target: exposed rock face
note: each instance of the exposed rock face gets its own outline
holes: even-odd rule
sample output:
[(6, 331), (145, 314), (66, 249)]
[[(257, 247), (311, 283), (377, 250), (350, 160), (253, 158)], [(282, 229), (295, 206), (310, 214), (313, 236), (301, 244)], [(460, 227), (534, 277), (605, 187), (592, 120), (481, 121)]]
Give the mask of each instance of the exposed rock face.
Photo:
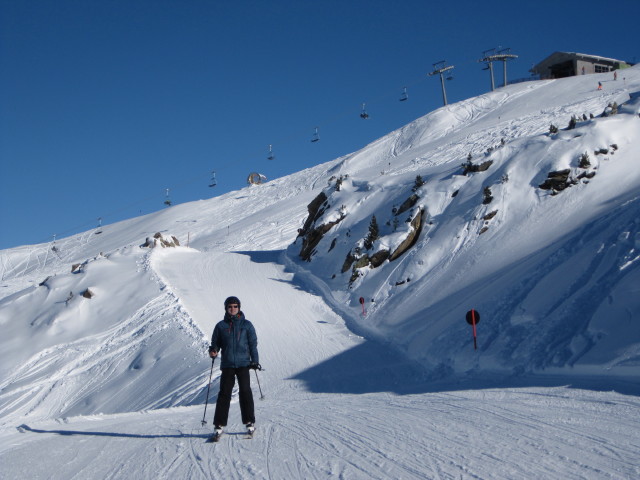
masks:
[(327, 232), (336, 225), (341, 222), (344, 216), (341, 216), (336, 220), (315, 226), (315, 222), (319, 221), (326, 210), (330, 207), (327, 195), (322, 191), (308, 206), (308, 216), (303, 227), (299, 232), (299, 236), (303, 237), (302, 247), (299, 255), (303, 260), (310, 261), (316, 247)]
[[(392, 240), (395, 251), (392, 251), (383, 237), (379, 243), (380, 234), (375, 214), (372, 216), (368, 234), (363, 238), (354, 238), (352, 247), (347, 253), (341, 266), (341, 273), (351, 272), (350, 284), (364, 274), (366, 268), (377, 268), (383, 265), (387, 260), (391, 261), (397, 259), (416, 243), (421, 232), (425, 215), (423, 207), (418, 205), (421, 196), (415, 190), (402, 203), (399, 208), (394, 208), (392, 212), (393, 216), (385, 223), (386, 233), (394, 236)], [(329, 204), (334, 200), (333, 191), (326, 189), (314, 198), (307, 207), (308, 215), (298, 233), (298, 237), (301, 241), (301, 249), (299, 255), (301, 259), (310, 262), (316, 253), (318, 246), (334, 227), (346, 218), (346, 208), (343, 204), (338, 210)], [(403, 213), (409, 217), (405, 221), (410, 224), (404, 237), (397, 239), (398, 216)], [(334, 235), (327, 252), (332, 251), (338, 243), (338, 236)], [(349, 230), (344, 238), (343, 243), (351, 236)], [(393, 232), (388, 227), (392, 226), (393, 221)], [(416, 186), (421, 185), (416, 179)]]
[(341, 273), (344, 273), (350, 269), (353, 263), (356, 259), (356, 258), (352, 253), (350, 250), (346, 257), (341, 270)]
[(486, 171), (492, 164), (493, 162), (492, 160), (489, 160), (477, 165), (470, 162), (470, 161), (463, 165), (463, 175), (467, 175), (469, 173), (474, 173)]
[(83, 273), (86, 262), (85, 263), (81, 263), (73, 264), (71, 270), (72, 273)]
[(383, 249), (373, 254), (370, 258), (370, 263), (373, 268), (376, 268), (380, 266), (388, 257), (389, 259), (390, 254), (389, 250)]
[(316, 196), (316, 197), (308, 206), (308, 216), (302, 229), (299, 235), (305, 235), (314, 223), (324, 212), (327, 206), (325, 204), (325, 208), (321, 208), (325, 203), (328, 199), (325, 193), (322, 192)]
[(84, 291), (83, 291), (81, 295), (85, 298), (90, 299), (95, 296), (94, 292), (93, 292), (88, 288)]
[(483, 219), (483, 220), (487, 221), (493, 218), (497, 215), (498, 211), (499, 210), (493, 210), (493, 211), (489, 213), (482, 217)]
[(299, 256), (306, 261), (310, 261), (315, 248), (327, 232), (334, 226), (339, 223), (342, 219), (341, 219), (321, 225), (313, 229), (304, 235), (302, 248)]
[(171, 247), (175, 247), (180, 246), (178, 239), (174, 236), (165, 236), (158, 232), (152, 238), (147, 236), (146, 242), (140, 247), (147, 248), (154, 248), (160, 245), (162, 248)]
[(420, 197), (416, 194), (412, 194), (407, 200), (405, 200), (395, 213), (395, 215), (399, 215), (403, 213), (411, 208), (416, 204)]
[(570, 169), (565, 169), (563, 170), (550, 172), (547, 179), (538, 187), (546, 190), (550, 190), (552, 189), (558, 191), (563, 190), (570, 185), (569, 181)]
[(416, 243), (419, 237), (423, 224), (423, 215), (424, 213), (422, 209), (418, 209), (418, 210), (411, 222), (412, 229), (407, 237), (396, 249), (389, 257), (389, 261), (393, 261), (398, 258)]
[(358, 270), (367, 267), (376, 268), (380, 266), (387, 260), (392, 261), (398, 258), (413, 246), (417, 242), (423, 225), (424, 213), (423, 209), (417, 209), (415, 215), (411, 221), (411, 228), (406, 237), (392, 254), (388, 249), (382, 249), (371, 255), (366, 253), (361, 255), (359, 251), (350, 251), (347, 255), (340, 272), (344, 273), (352, 268), (352, 275), (349, 282), (352, 283), (362, 274)]
[(591, 172), (583, 172), (579, 174), (576, 178), (577, 180), (584, 179), (589, 179), (593, 178), (596, 174), (597, 173), (593, 171)]

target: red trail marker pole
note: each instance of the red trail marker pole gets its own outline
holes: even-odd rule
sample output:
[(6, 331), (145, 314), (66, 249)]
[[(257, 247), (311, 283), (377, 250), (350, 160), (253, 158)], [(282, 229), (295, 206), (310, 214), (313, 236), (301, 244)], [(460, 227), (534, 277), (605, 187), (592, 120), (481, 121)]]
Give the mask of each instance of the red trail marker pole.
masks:
[(477, 331), (476, 326), (480, 320), (480, 314), (474, 309), (471, 310), (466, 313), (466, 321), (471, 325), (473, 329), (474, 349), (477, 350)]

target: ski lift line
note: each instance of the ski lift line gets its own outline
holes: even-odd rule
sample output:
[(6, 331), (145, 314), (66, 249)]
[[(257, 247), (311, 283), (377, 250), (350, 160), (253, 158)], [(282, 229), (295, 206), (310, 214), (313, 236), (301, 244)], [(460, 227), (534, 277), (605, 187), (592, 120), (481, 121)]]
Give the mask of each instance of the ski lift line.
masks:
[[(287, 136), (276, 140), (270, 145), (288, 145), (291, 141), (302, 138), (308, 138), (309, 132), (314, 130), (315, 126), (319, 128), (326, 127), (344, 118), (353, 117), (355, 111), (353, 107), (348, 107), (338, 113), (319, 122), (313, 127), (303, 127)], [(391, 98), (397, 99), (397, 90), (396, 88), (392, 94), (391, 92), (379, 96), (367, 102), (368, 105), (374, 105), (384, 100)], [(426, 80), (424, 76), (420, 76), (415, 81), (404, 84), (403, 88), (409, 89), (423, 82)], [(253, 155), (247, 155), (247, 158), (255, 159), (263, 155), (257, 152)]]
[[(242, 158), (246, 158), (246, 160), (237, 160), (240, 156), (221, 164), (216, 164), (216, 172), (226, 171), (232, 165), (237, 165), (237, 164), (255, 160), (263, 155), (256, 151), (254, 154), (245, 155), (241, 155)], [(289, 135), (270, 145), (271, 149), (274, 144), (283, 145), (287, 145), (293, 140), (308, 137), (309, 133), (312, 129), (308, 127), (303, 129), (301, 126), (300, 130)], [(316, 124), (314, 129), (329, 125), (342, 118), (354, 116), (354, 109), (350, 107), (335, 115), (329, 118), (324, 122)], [(179, 184), (172, 186), (172, 189), (179, 189), (191, 184), (202, 181), (203, 174), (199, 175)], [(369, 104), (374, 104), (392, 97), (397, 99), (397, 89), (393, 93), (389, 93), (375, 98), (371, 101), (367, 102)], [(426, 80), (424, 76), (421, 76), (411, 83), (406, 83), (403, 88), (410, 88), (419, 84)], [(148, 197), (133, 205), (120, 209), (117, 213), (147, 201), (153, 197)]]
[[(343, 118), (349, 117), (353, 117), (355, 111), (353, 107), (349, 107), (331, 117), (329, 117), (323, 121), (316, 124), (319, 127), (325, 127)], [(391, 98), (397, 98), (397, 89), (392, 92), (376, 97), (373, 99), (366, 102), (367, 105), (374, 105), (384, 100)], [(424, 75), (413, 82), (405, 84), (402, 88), (409, 89), (425, 81)], [(288, 140), (292, 138), (299, 138), (299, 134), (293, 134), (278, 142), (278, 145), (288, 143)], [(307, 135), (310, 128), (306, 128), (303, 132), (301, 129), (301, 134)]]
[[(113, 217), (158, 198), (157, 193), (154, 193), (114, 210), (102, 213), (101, 216), (103, 219)], [(354, 109), (351, 107), (317, 124), (318, 127), (330, 125), (340, 119), (354, 115)], [(63, 236), (94, 227), (94, 220), (84, 222), (73, 227), (66, 229), (58, 234)], [(308, 127), (303, 130), (302, 127), (299, 132), (293, 133), (277, 143), (284, 145), (288, 144), (289, 140), (304, 137), (308, 137), (308, 133), (311, 129)], [(177, 190), (197, 182), (202, 182), (204, 174), (199, 174), (182, 183), (172, 185), (171, 189)], [(236, 160), (240, 157), (246, 157), (242, 155), (226, 162), (216, 165), (216, 172), (226, 171), (232, 164), (236, 165), (244, 160)], [(381, 101), (392, 97), (397, 99), (397, 88), (394, 92), (379, 96), (367, 102), (374, 105)], [(411, 88), (425, 81), (426, 77), (422, 75), (414, 81), (406, 84), (402, 88)], [(258, 158), (258, 154), (253, 155), (246, 155), (247, 161)], [(38, 242), (40, 243), (49, 243), (49, 236)], [(477, 62), (469, 62), (469, 64), (477, 64)]]
[[(156, 189), (156, 193), (150, 194), (140, 199), (125, 205), (117, 209), (101, 213), (100, 217), (103, 221), (108, 218), (115, 217), (122, 213), (144, 204), (157, 200), (159, 196)], [(93, 220), (87, 221), (61, 231), (56, 232), (58, 237), (63, 236), (72, 235), (85, 230), (91, 230), (95, 229), (95, 216)], [(200, 174), (181, 183), (172, 185), (169, 190), (178, 190), (186, 186), (192, 185), (197, 182), (202, 182), (204, 175)], [(217, 168), (215, 172), (224, 171), (234, 162), (230, 161)], [(50, 235), (39, 240), (35, 240), (39, 244), (50, 243)], [(167, 189), (165, 188), (165, 194)]]
[[(153, 194), (115, 210), (103, 214), (102, 218), (114, 216), (157, 198), (157, 194)], [(355, 111), (351, 107), (333, 116), (328, 118), (323, 122), (319, 122), (317, 126), (326, 126), (332, 124), (340, 119), (353, 116)], [(308, 127), (283, 138), (278, 144), (287, 145), (290, 140), (304, 137), (308, 137), (309, 128)], [(92, 221), (88, 221), (71, 228), (61, 231), (61, 235), (67, 235), (82, 229), (91, 228), (90, 226), (94, 225)], [(193, 183), (202, 181), (203, 175), (199, 174), (198, 176), (176, 185), (171, 186), (174, 189), (180, 189)], [(392, 93), (382, 95), (371, 100), (368, 103), (373, 105), (392, 96), (397, 99), (397, 89)], [(232, 164), (236, 164), (244, 161), (235, 159), (221, 164), (217, 164), (217, 172), (224, 171)], [(406, 83), (403, 89), (411, 88), (425, 81), (427, 76), (422, 75), (411, 83)], [(469, 61), (456, 62), (458, 66), (463, 66), (478, 65), (478, 60), (467, 60)], [(246, 155), (247, 161), (259, 158), (257, 153), (253, 155)], [(48, 238), (40, 242), (41, 243), (48, 243)]]
[[(113, 211), (102, 214), (103, 218), (117, 215), (152, 200), (153, 198), (157, 198), (157, 194), (153, 194)], [(324, 126), (329, 125), (342, 118), (352, 116), (354, 111), (351, 107), (342, 112), (328, 118), (324, 122), (318, 123), (318, 126)], [(306, 128), (288, 136), (282, 141), (277, 143), (285, 145), (288, 144), (290, 139), (299, 138), (303, 136), (307, 136), (310, 129)], [(64, 235), (86, 228), (94, 223), (87, 221), (73, 228), (67, 229), (60, 234)], [(202, 180), (203, 175), (199, 175), (192, 179), (173, 186), (173, 189), (178, 189)], [(368, 102), (370, 104), (375, 104), (384, 99), (388, 98), (392, 95), (397, 98), (397, 89), (396, 93), (383, 95), (379, 96)], [(426, 76), (422, 75), (416, 81), (405, 84), (407, 89), (420, 84), (426, 80)], [(232, 163), (237, 164), (238, 160), (229, 161), (217, 166), (217, 171), (223, 171)], [(461, 64), (464, 66), (475, 65), (479, 64), (477, 60), (470, 60)], [(256, 159), (257, 155), (247, 155), (247, 158)], [(39, 243), (44, 243), (49, 240), (46, 239)], [(460, 66), (460, 61), (456, 63)]]

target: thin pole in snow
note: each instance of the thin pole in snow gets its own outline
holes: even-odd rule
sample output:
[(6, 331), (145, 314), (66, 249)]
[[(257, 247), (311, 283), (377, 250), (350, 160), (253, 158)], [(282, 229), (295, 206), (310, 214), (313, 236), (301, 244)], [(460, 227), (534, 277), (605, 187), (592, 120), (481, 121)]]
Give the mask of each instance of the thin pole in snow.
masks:
[(466, 321), (471, 325), (473, 329), (474, 349), (477, 350), (477, 331), (476, 326), (480, 320), (480, 314), (474, 309), (472, 309), (466, 313)]

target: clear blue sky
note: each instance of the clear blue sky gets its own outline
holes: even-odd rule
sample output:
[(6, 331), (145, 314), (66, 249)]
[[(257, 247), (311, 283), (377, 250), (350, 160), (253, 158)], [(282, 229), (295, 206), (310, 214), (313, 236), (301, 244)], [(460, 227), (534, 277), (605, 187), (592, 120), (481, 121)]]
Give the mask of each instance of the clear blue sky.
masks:
[[(557, 50), (594, 54), (634, 62), (640, 58), (637, 24), (640, 13), (640, 0), (618, 0), (614, 2), (561, 0), (533, 2), (454, 0), (448, 2), (371, 0), (208, 0), (0, 0), (0, 248), (48, 241), (95, 227), (100, 216), (105, 224), (162, 209), (167, 187), (174, 204), (210, 197), (245, 186), (247, 175), (254, 170), (273, 179), (349, 153), (443, 105), (439, 79), (426, 75), (440, 59), (455, 67), (446, 91), (450, 104), (490, 90), (489, 75), (478, 61), (485, 49), (510, 47), (519, 58), (508, 64), (509, 79), (528, 77), (531, 66)], [(218, 185), (209, 189), (210, 170), (216, 170)], [(406, 103), (397, 101), (406, 85), (410, 98)], [(321, 141), (310, 143), (315, 126), (319, 127)], [(363, 101), (371, 118), (359, 119)], [(267, 161), (268, 145), (272, 144), (276, 159)], [(498, 87), (502, 81), (500, 66), (495, 74)]]

